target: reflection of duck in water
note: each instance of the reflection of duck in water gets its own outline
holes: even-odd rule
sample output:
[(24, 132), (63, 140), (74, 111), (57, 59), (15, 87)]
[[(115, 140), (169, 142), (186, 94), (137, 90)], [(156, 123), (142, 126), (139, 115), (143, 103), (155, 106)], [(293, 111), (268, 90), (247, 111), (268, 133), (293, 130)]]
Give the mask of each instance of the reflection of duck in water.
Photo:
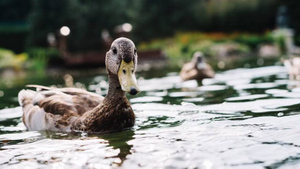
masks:
[[(127, 158), (128, 154), (132, 154), (132, 149), (133, 145), (128, 142), (132, 140), (133, 140), (135, 134), (134, 130), (125, 130), (121, 132), (101, 133), (102, 134), (94, 133), (90, 133), (89, 132), (88, 137), (82, 137), (82, 135), (80, 135), (84, 133), (80, 132), (81, 134), (78, 134), (78, 132), (68, 133), (67, 135), (63, 135), (63, 136), (58, 133), (54, 131), (48, 131), (42, 131), (38, 132), (42, 135), (37, 139), (42, 139), (46, 138), (62, 140), (86, 140), (84, 139), (92, 140), (96, 138), (98, 138), (102, 140), (105, 140), (105, 142), (101, 141), (100, 143), (98, 142), (95, 144), (104, 144), (106, 145), (108, 143), (107, 147), (105, 151), (109, 151), (109, 153), (107, 154), (104, 153), (105, 158), (117, 159), (110, 165), (114, 168), (115, 167), (120, 167)], [(86, 145), (90, 145), (90, 143), (86, 143), (88, 144), (83, 144)], [(110, 150), (118, 150), (120, 151), (111, 151)], [(79, 149), (80, 151), (84, 151), (85, 150)]]
[(119, 166), (121, 166), (124, 161), (125, 161), (128, 154), (131, 154), (131, 148), (134, 146), (130, 144), (127, 142), (134, 139), (133, 135), (135, 134), (133, 130), (127, 130), (125, 131), (112, 133), (101, 135), (100, 138), (107, 140), (109, 144), (108, 146), (111, 146), (114, 150), (119, 149), (119, 153), (118, 154), (114, 156), (108, 157), (106, 158), (118, 158), (121, 159), (114, 162), (114, 163)]
[(284, 65), (287, 69), (290, 77), (290, 79), (295, 80), (300, 80), (300, 57), (295, 57), (284, 61)]
[(203, 52), (195, 52), (194, 54), (191, 62), (184, 64), (182, 69), (180, 73), (180, 76), (183, 81), (191, 80), (194, 79), (198, 80), (202, 80), (205, 78), (210, 78), (214, 77), (214, 72), (210, 65), (209, 66), (206, 62), (205, 64), (205, 59), (202, 53)]
[(126, 38), (117, 38), (112, 44), (110, 49), (106, 54), (106, 65), (109, 81), (109, 89), (106, 97), (103, 97), (94, 93), (88, 92), (82, 89), (70, 88), (50, 88), (42, 86), (33, 85), (29, 86), (39, 89), (39, 91), (25, 90), (20, 91), (19, 96), (19, 102), (23, 109), (23, 121), (28, 130), (43, 130), (66, 131), (81, 130), (93, 132), (102, 132), (115, 130), (119, 130), (133, 126), (135, 122), (135, 115), (125, 94), (127, 92), (133, 95), (137, 94), (139, 91), (135, 76), (135, 72), (137, 64), (137, 55), (134, 43), (130, 40)]

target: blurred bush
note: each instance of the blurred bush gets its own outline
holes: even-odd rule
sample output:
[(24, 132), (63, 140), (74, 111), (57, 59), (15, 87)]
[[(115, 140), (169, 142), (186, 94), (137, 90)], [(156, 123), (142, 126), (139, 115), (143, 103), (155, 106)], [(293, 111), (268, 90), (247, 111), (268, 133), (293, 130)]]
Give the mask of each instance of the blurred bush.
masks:
[(48, 58), (50, 59), (53, 58), (58, 58), (60, 55), (59, 51), (57, 49), (53, 48), (41, 48), (35, 47), (37, 48), (29, 48), (27, 51), (28, 54), (30, 58), (34, 58), (36, 56), (40, 55), (44, 55)]
[(241, 33), (233, 33), (229, 34), (223, 33), (208, 33), (190, 32), (185, 33), (177, 33), (173, 38), (159, 39), (153, 40), (149, 42), (143, 42), (138, 45), (138, 51), (145, 51), (153, 49), (159, 49), (163, 50), (170, 59), (171, 65), (180, 67), (184, 63), (190, 61), (194, 52), (199, 51), (203, 52), (209, 60), (219, 61), (234, 57), (247, 56), (251, 56), (253, 52), (257, 50), (261, 44), (273, 44), (274, 41), (270, 33), (266, 33), (261, 35), (257, 34)]
[(8, 69), (12, 69), (16, 71), (27, 69), (30, 70), (37, 72), (39, 74), (43, 74), (45, 70), (46, 67), (48, 66), (49, 60), (53, 59), (57, 59), (59, 57), (59, 53), (56, 49), (40, 48), (33, 48), (29, 49), (26, 53), (16, 54), (13, 51), (1, 48), (0, 49), (0, 71), (3, 70)]
[(266, 33), (262, 35), (252, 34), (243, 34), (240, 36), (235, 37), (237, 38), (232, 39), (237, 42), (248, 46), (253, 50), (257, 49), (259, 45), (264, 44), (269, 44), (274, 42), (273, 38), (271, 34), (272, 33)]
[(120, 1), (114, 0), (110, 1), (100, 0), (91, 0), (87, 1), (75, 0), (63, 0), (65, 1), (57, 0), (33, 0), (34, 4), (29, 20), (32, 27), (30, 31), (29, 42), (30, 46), (48, 47), (47, 38), (47, 33), (53, 33), (57, 36), (59, 36), (59, 29), (63, 26), (67, 26), (70, 28), (71, 32), (68, 38), (68, 46), (71, 51), (82, 51), (94, 49), (98, 50), (103, 46), (101, 43), (101, 32), (103, 29), (112, 30), (117, 25), (122, 24), (125, 22), (131, 22), (130, 17), (134, 13), (134, 4), (132, 4), (134, 0)]
[(285, 55), (287, 51), (285, 39), (286, 39), (287, 33), (285, 29), (278, 29), (274, 31), (273, 34), (273, 38), (275, 43), (278, 47), (280, 49), (281, 53), (285, 53)]
[[(299, 34), (300, 26), (298, 19), (300, 16), (300, 0), (183, 0), (128, 0), (124, 1), (114, 0), (109, 1), (101, 0), (50, 0), (2, 0), (0, 4), (1, 11), (0, 12), (0, 45), (18, 52), (25, 51), (25, 41), (28, 42), (26, 48), (39, 47), (48, 47), (47, 36), (50, 32), (59, 35), (58, 30), (63, 26), (67, 26), (71, 29), (71, 33), (68, 38), (68, 46), (71, 51), (77, 51), (98, 50), (104, 46), (101, 41), (101, 31), (105, 29), (109, 30), (114, 39), (114, 27), (127, 22), (133, 24), (132, 39), (137, 43), (152, 40), (158, 38), (170, 37), (180, 31), (225, 32), (230, 33), (239, 32), (262, 33), (277, 28), (275, 23), (278, 7), (285, 4), (289, 9), (291, 27), (296, 29), (296, 33)], [(249, 38), (246, 34), (245, 37), (239, 37), (235, 41), (248, 46), (253, 49), (262, 41), (266, 42), (270, 41), (269, 37), (262, 38), (253, 36)], [(2, 28), (1, 25), (7, 25), (13, 23), (11, 27)], [(215, 34), (216, 38), (220, 38), (221, 34)], [(184, 45), (181, 50), (188, 50)]]
[[(87, 1), (75, 0), (54, 0), (50, 1), (46, 0), (33, 0), (34, 5), (30, 17), (30, 23), (31, 27), (29, 39), (30, 46), (36, 46), (47, 47), (47, 34), (51, 32), (57, 34), (60, 27), (66, 25), (71, 29), (71, 33), (68, 39), (68, 45), (71, 51), (81, 51), (93, 49), (98, 49), (102, 46), (101, 41), (101, 31), (106, 28), (114, 36), (113, 31), (115, 26), (122, 24), (126, 22), (133, 24), (132, 38), (137, 43), (150, 40), (161, 37), (169, 37), (180, 31), (220, 31), (231, 32), (235, 31), (262, 32), (275, 28), (276, 12), (279, 5), (278, 0), (202, 0), (162, 0), (131, 0), (123, 1), (113, 0), (109, 1), (101, 0), (91, 0)], [(253, 43), (249, 40), (248, 43)]]
[(148, 40), (154, 37), (164, 37), (172, 35), (179, 31), (188, 31), (199, 30), (207, 32), (232, 32), (237, 31), (262, 33), (267, 30), (273, 29), (275, 26), (276, 15), (279, 4), (279, 0), (199, 0), (189, 0), (185, 1), (177, 0), (167, 0), (163, 1), (155, 0), (143, 0), (138, 10), (141, 17), (136, 18), (134, 26), (135, 26), (134, 32), (138, 40)]
[[(33, 70), (38, 72), (41, 74), (43, 74), (45, 69), (49, 64), (50, 61), (56, 61), (60, 58), (60, 54), (58, 50), (53, 48), (31, 48), (27, 50), (27, 52), (29, 56), (28, 68), (31, 70)], [(59, 63), (54, 63), (57, 65), (64, 64), (61, 62), (57, 62)]]
[(10, 68), (16, 70), (21, 70), (23, 68), (24, 64), (24, 62), (28, 59), (28, 55), (26, 53), (16, 54), (10, 50), (5, 50), (7, 49), (0, 48), (0, 70)]

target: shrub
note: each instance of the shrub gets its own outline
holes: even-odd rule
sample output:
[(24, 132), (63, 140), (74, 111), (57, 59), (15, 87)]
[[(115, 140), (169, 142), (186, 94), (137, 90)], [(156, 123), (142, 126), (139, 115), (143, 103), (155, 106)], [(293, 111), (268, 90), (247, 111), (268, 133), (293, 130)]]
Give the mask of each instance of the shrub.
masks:
[(269, 33), (267, 33), (264, 35), (249, 34), (235, 33), (230, 34), (222, 33), (206, 33), (206, 34), (198, 32), (189, 32), (185, 33), (181, 32), (176, 34), (173, 38), (162, 39), (158, 39), (148, 42), (142, 42), (138, 47), (139, 50), (146, 50), (159, 49), (163, 50), (165, 54), (169, 57), (170, 62), (172, 66), (180, 66), (191, 59), (194, 52), (201, 51), (207, 56), (208, 60), (218, 60), (224, 48), (229, 50), (233, 55), (242, 55), (247, 54), (258, 47), (261, 43), (270, 43), (273, 41)]
[(11, 68), (18, 70), (22, 68), (23, 67), (23, 63), (27, 60), (28, 56), (26, 53), (16, 54), (12, 51), (5, 49), (0, 48), (0, 69)]
[(30, 48), (32, 49), (28, 49), (28, 53), (30, 58), (29, 67), (29, 69), (34, 70), (38, 72), (38, 74), (42, 75), (44, 73), (45, 69), (48, 65), (48, 63), (50, 59), (54, 59), (59, 58), (59, 52), (57, 49), (45, 48)]

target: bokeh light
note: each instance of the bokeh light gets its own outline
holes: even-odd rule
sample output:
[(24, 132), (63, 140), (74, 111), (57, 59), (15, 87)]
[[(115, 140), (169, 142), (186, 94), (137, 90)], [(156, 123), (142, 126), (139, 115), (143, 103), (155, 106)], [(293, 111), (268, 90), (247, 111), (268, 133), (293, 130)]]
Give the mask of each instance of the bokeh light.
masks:
[(126, 32), (131, 32), (132, 28), (132, 25), (128, 23), (124, 23), (122, 26), (122, 29)]
[(69, 27), (65, 26), (63, 26), (60, 30), (60, 34), (64, 36), (68, 36), (70, 34), (70, 30)]

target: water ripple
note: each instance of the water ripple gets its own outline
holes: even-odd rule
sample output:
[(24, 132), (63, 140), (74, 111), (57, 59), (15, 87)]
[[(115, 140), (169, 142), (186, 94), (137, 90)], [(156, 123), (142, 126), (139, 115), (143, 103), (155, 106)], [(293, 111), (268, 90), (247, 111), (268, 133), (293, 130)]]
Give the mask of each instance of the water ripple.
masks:
[[(45, 131), (31, 132), (27, 131), (21, 121), (22, 112), (20, 107), (0, 110), (0, 168), (140, 168), (203, 168), (207, 169), (214, 168), (300, 168), (300, 129), (299, 125), (300, 117), (300, 92), (299, 83), (288, 80), (286, 70), (280, 66), (267, 67), (250, 69), (236, 69), (218, 73), (214, 79), (204, 79), (201, 86), (196, 80), (182, 82), (176, 73), (171, 73), (161, 78), (145, 79), (141, 77), (138, 81), (143, 91), (136, 97), (128, 96), (136, 115), (136, 125), (131, 129), (120, 132), (101, 134), (93, 134), (81, 132), (77, 133), (68, 133)], [(96, 76), (86, 83), (89, 90), (104, 93), (107, 89), (107, 78), (103, 76)], [(16, 95), (12, 95), (8, 100), (15, 100)], [(6, 98), (8, 92), (4, 92)]]

